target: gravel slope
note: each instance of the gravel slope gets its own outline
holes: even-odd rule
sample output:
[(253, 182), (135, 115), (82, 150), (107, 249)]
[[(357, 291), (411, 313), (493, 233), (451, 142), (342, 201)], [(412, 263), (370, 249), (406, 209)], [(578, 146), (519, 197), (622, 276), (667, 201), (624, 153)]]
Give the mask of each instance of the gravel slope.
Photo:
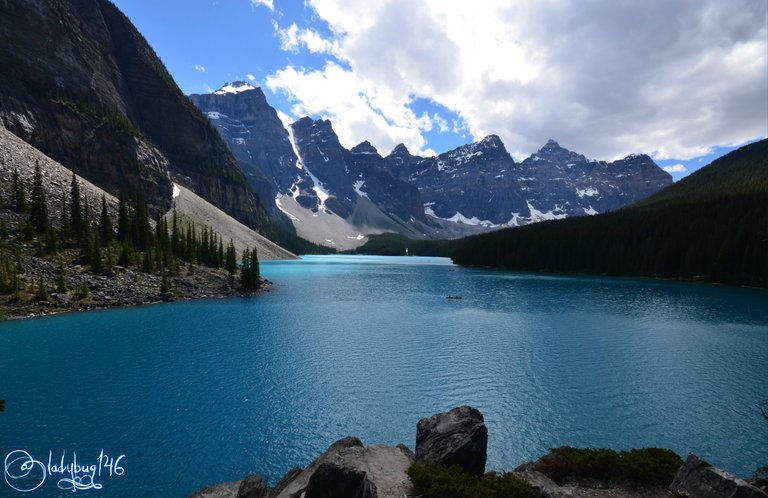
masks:
[[(245, 248), (256, 248), (259, 260), (297, 259), (296, 255), (277, 245), (231, 217), (190, 190), (174, 183), (174, 208), (182, 221), (190, 221), (196, 224), (205, 224), (213, 228), (222, 238), (225, 244), (232, 238), (239, 256)], [(165, 215), (170, 220), (174, 209)]]

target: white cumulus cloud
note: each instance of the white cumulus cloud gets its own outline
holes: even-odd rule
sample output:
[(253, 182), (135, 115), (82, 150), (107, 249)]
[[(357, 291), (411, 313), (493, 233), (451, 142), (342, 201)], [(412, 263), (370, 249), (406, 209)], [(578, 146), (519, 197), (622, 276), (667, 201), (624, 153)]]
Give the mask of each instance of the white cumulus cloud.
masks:
[(270, 10), (274, 10), (273, 0), (251, 0), (251, 3), (253, 7), (264, 6), (270, 9)]
[(203, 66), (198, 64), (194, 66), (194, 69), (199, 72), (206, 73), (206, 68)]
[(281, 42), (281, 49), (287, 51), (298, 52), (301, 47), (305, 48), (312, 53), (326, 53), (340, 56), (337, 43), (323, 38), (317, 31), (310, 29), (300, 29), (294, 22), (288, 28), (282, 29), (275, 23), (274, 25)]
[(662, 168), (665, 171), (669, 173), (682, 173), (687, 171), (687, 168), (682, 164), (678, 163), (670, 166), (666, 166)]
[(334, 36), (324, 38), (314, 30), (293, 25), (277, 31), (284, 49), (328, 54), (328, 61), (323, 68), (312, 70), (288, 66), (268, 77), (268, 86), (289, 96), (295, 103), (292, 112), (313, 113), (331, 118), (343, 142), (354, 143), (367, 139), (384, 151), (399, 140), (418, 151), (424, 148), (426, 124), (408, 108), (415, 98), (428, 98), (459, 115), (459, 122), (475, 140), (492, 133), (500, 135), (514, 156), (525, 157), (552, 137), (572, 149), (600, 160), (642, 151), (660, 159), (704, 156), (713, 146), (739, 142), (768, 135), (768, 31), (765, 0), (700, 0), (651, 0), (644, 2), (538, 0), (465, 2), (457, 0), (381, 0), (373, 3), (348, 0), (308, 0), (318, 17), (326, 22)]
[(252, 74), (246, 74), (246, 77), (249, 81), (254, 82), (256, 79), (256, 77)]
[(350, 148), (365, 140), (371, 141), (383, 154), (387, 154), (399, 143), (404, 143), (411, 151), (431, 155), (435, 152), (427, 148), (420, 130), (431, 130), (433, 120), (427, 115), (417, 116), (407, 105), (410, 99), (396, 96), (383, 87), (376, 87), (369, 81), (358, 78), (356, 74), (330, 61), (322, 70), (306, 71), (289, 66), (267, 77), (266, 84), (272, 91), (284, 93), (296, 102), (291, 109), (294, 119), (308, 114), (331, 120), (343, 146)]

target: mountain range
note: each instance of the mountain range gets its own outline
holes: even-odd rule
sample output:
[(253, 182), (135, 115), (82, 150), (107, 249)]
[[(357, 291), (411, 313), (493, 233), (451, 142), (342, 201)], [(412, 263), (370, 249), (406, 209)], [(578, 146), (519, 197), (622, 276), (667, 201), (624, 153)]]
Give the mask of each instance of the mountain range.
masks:
[(542, 272), (628, 275), (699, 280), (763, 287), (768, 286), (768, 138), (733, 151), (669, 187), (645, 199), (617, 211), (596, 216), (546, 222), (511, 230), (503, 230), (466, 238), (440, 249), (459, 264)]
[(516, 162), (495, 134), (431, 158), (414, 155), (401, 143), (386, 155), (366, 141), (348, 149), (341, 144), (330, 120), (304, 118), (284, 124), (261, 90), (243, 82), (229, 83), (211, 94), (184, 96), (148, 43), (130, 22), (109, 0), (62, 0), (55, 2), (10, 0), (0, 4), (0, 121), (7, 130), (108, 193), (140, 190), (153, 208), (166, 212), (172, 205), (174, 183), (189, 190), (244, 224), (295, 250), (302, 250), (303, 239), (337, 249), (352, 249), (364, 243), (369, 235), (392, 232), (416, 239), (452, 238), (544, 220), (608, 212), (645, 197), (671, 184), (671, 178), (646, 155), (633, 155), (610, 163), (590, 160), (551, 141), (522, 162)]
[(260, 89), (245, 82), (233, 82), (211, 93), (190, 95), (190, 100), (205, 113), (238, 159), (247, 178), (265, 202), (272, 217), (283, 213), (290, 218), (298, 234), (314, 242), (344, 249), (358, 247), (371, 234), (393, 232), (414, 238), (451, 238), (504, 227), (520, 226), (539, 221), (607, 212), (644, 198), (671, 184), (671, 176), (656, 165), (649, 156), (641, 154), (610, 162), (590, 160), (580, 154), (567, 150), (552, 139), (523, 162), (515, 162), (498, 136), (493, 135), (434, 157), (413, 156), (402, 143), (384, 157), (367, 140), (348, 150), (342, 146), (330, 121), (305, 117), (285, 126)]

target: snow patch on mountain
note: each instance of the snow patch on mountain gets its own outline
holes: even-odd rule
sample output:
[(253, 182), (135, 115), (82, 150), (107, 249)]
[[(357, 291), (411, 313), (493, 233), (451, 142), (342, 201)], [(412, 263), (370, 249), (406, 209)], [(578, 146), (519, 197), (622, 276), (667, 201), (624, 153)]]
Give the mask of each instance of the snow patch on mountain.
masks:
[(294, 153), (297, 159), (295, 166), (299, 169), (303, 169), (303, 163), (297, 147), (292, 127), (290, 126), (284, 126), (288, 134), (289, 141), (292, 147)]
[[(531, 201), (526, 201), (529, 210), (531, 214), (530, 221), (532, 222), (536, 222), (549, 220), (562, 219), (567, 217), (567, 214), (563, 212), (559, 205), (555, 205), (555, 210), (550, 210), (546, 212), (539, 211), (529, 202)], [(556, 215), (556, 211), (560, 211), (560, 213)]]
[(285, 214), (293, 221), (299, 221), (299, 218), (295, 216), (284, 208), (282, 204), (281, 199), (283, 196), (283, 194), (278, 193), (275, 198), (275, 203), (279, 210), (283, 212)]
[(362, 190), (363, 185), (364, 187), (365, 181), (363, 180), (354, 181), (353, 188), (357, 194), (361, 197), (368, 197), (367, 193), (363, 191)]
[(325, 162), (329, 162), (329, 159), (325, 154), (320, 148), (319, 146), (316, 146), (318, 151), (322, 157), (324, 161)]
[(525, 221), (524, 219), (520, 217), (520, 213), (512, 213), (512, 217), (506, 224), (507, 226), (512, 227), (516, 227), (521, 226), (521, 221)]
[(579, 197), (582, 198), (586, 196), (591, 197), (599, 194), (598, 190), (592, 187), (589, 187), (585, 189), (576, 189), (576, 192)]
[(472, 226), (480, 226), (488, 228), (495, 228), (499, 226), (487, 220), (480, 220), (479, 218), (475, 217), (468, 218), (461, 213), (457, 212), (449, 218), (443, 218), (436, 215), (431, 207), (433, 203), (425, 204), (425, 214), (434, 218), (455, 223), (460, 223)]
[(305, 170), (310, 177), (312, 181), (314, 186), (312, 188), (315, 192), (318, 198), (319, 202), (319, 208), (324, 211), (326, 210), (325, 204), (326, 200), (330, 197), (330, 195), (322, 183), (309, 169), (305, 168)]
[(232, 94), (236, 94), (251, 90), (255, 90), (257, 88), (252, 85), (246, 82), (241, 81), (237, 81), (232, 83), (228, 83), (212, 93), (217, 95)]

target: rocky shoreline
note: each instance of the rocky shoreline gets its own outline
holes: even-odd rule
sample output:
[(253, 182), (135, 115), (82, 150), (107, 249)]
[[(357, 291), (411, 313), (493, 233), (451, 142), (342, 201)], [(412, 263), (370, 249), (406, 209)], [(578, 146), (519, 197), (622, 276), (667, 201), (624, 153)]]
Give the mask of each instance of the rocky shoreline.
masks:
[[(453, 490), (446, 490), (444, 486), (438, 494), (425, 494), (411, 479), (412, 464), (418, 464), (428, 469), (435, 465), (470, 477), (495, 479), (499, 474), (485, 472), (488, 433), (481, 413), (475, 408), (463, 406), (422, 419), (417, 423), (415, 455), (407, 446), (364, 445), (358, 438), (346, 437), (334, 443), (304, 469), (293, 468), (273, 487), (259, 475), (248, 475), (241, 481), (228, 482), (204, 488), (187, 498), (394, 498), (434, 496), (454, 496)], [(519, 494), (482, 494), (477, 496), (536, 496), (544, 498), (655, 498), (659, 497), (724, 498), (766, 498), (766, 482), (759, 483), (760, 488), (712, 466), (694, 454), (689, 455), (684, 463), (673, 453), (676, 464), (671, 468), (674, 480), (669, 473), (661, 472), (666, 461), (644, 461), (637, 479), (596, 478), (579, 475), (556, 475), (553, 464), (561, 456), (553, 452), (536, 461), (520, 466), (509, 474), (521, 482)], [(660, 474), (671, 476), (669, 481), (649, 481), (647, 476)], [(456, 496), (475, 496), (464, 487)], [(672, 453), (667, 450), (657, 450), (662, 453)]]
[[(71, 250), (71, 262), (63, 265), (66, 292), (59, 292), (55, 283), (59, 280), (62, 268), (59, 263), (49, 258), (27, 255), (22, 258), (23, 274), (30, 283), (37, 283), (41, 277), (46, 284), (48, 297), (43, 298), (37, 294), (36, 285), (23, 290), (20, 296), (5, 294), (0, 295), (0, 311), (3, 319), (21, 319), (69, 312), (146, 305), (182, 300), (224, 298), (248, 295), (240, 290), (238, 280), (232, 281), (226, 270), (209, 268), (201, 265), (182, 264), (177, 275), (168, 277), (170, 290), (163, 290), (163, 278), (161, 274), (144, 272), (136, 269), (117, 266), (103, 273), (92, 273), (78, 263), (77, 250)], [(259, 292), (270, 292), (273, 283), (263, 278)], [(87, 294), (83, 292), (82, 288), (87, 288)]]

